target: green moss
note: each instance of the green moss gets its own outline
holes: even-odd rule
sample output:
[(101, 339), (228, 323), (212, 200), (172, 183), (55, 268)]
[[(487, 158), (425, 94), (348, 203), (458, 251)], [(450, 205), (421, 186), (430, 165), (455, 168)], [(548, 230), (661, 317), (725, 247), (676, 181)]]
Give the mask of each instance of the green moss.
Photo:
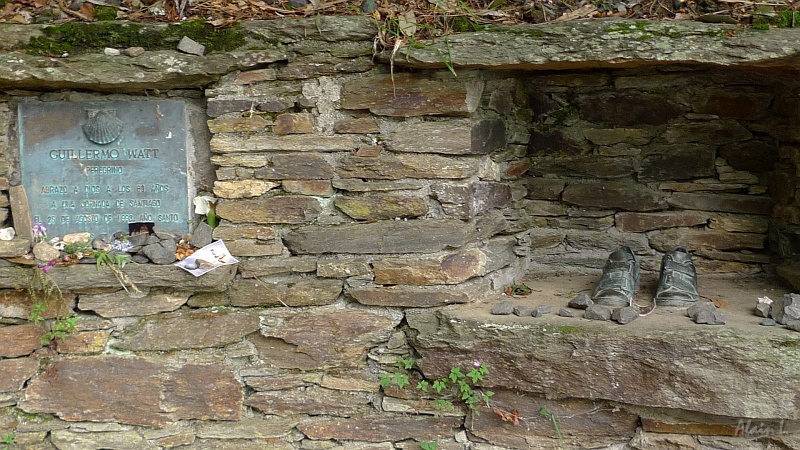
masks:
[(544, 36), (544, 33), (538, 29), (534, 28), (522, 27), (517, 27), (513, 28), (503, 27), (504, 28), (489, 26), (484, 26), (481, 31), (497, 32), (502, 33), (531, 37), (540, 37)]
[(144, 27), (138, 24), (111, 22), (83, 23), (75, 22), (43, 28), (44, 36), (31, 38), (27, 49), (32, 52), (47, 53), (77, 52), (108, 47), (122, 48), (133, 47), (142, 47), (149, 50), (174, 49), (178, 42), (183, 36), (187, 36), (205, 46), (207, 51), (230, 51), (245, 45), (245, 33), (237, 26), (219, 29), (200, 21), (189, 21), (162, 27)]
[(555, 328), (555, 332), (561, 334), (581, 334), (585, 332), (586, 331), (578, 327), (574, 326), (564, 325), (566, 326), (562, 326)]
[(646, 21), (637, 21), (632, 24), (618, 24), (608, 28), (602, 30), (607, 33), (614, 33), (629, 34), (641, 32), (645, 32), (647, 23)]
[(453, 18), (451, 26), (455, 32), (468, 32), (481, 31), (485, 29), (486, 27), (479, 25), (475, 23), (467, 17), (461, 16)]
[(116, 19), (116, 9), (112, 7), (102, 6), (97, 6), (94, 10), (94, 17), (99, 21), (108, 21)]
[(795, 348), (800, 347), (800, 341), (785, 341), (777, 343), (778, 347), (785, 348)]

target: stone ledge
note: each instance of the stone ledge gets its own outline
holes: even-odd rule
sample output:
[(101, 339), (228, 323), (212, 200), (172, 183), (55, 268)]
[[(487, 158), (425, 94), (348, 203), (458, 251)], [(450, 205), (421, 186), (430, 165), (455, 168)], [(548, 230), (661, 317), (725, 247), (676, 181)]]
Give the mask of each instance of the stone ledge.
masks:
[[(800, 334), (780, 327), (762, 327), (752, 311), (757, 297), (766, 295), (778, 299), (786, 290), (761, 280), (702, 279), (700, 293), (725, 301), (729, 320), (726, 326), (696, 325), (680, 310), (662, 308), (627, 325), (548, 315), (540, 318), (489, 315), (491, 305), (502, 297), (479, 304), (450, 306), (435, 310), (406, 310), (407, 321), (417, 335), (411, 343), (421, 356), (418, 364), (428, 379), (446, 376), (445, 369), (478, 359), (492, 369), (486, 387), (494, 389), (514, 389), (555, 398), (577, 398), (612, 401), (630, 405), (679, 410), (737, 418), (797, 420), (800, 416), (797, 389), (800, 377), (795, 368), (800, 361)], [(529, 306), (548, 304), (561, 308), (578, 292), (591, 289), (597, 276), (573, 276), (552, 281), (546, 279), (527, 282), (536, 291), (528, 298), (512, 298), (513, 302)], [(652, 280), (640, 288), (640, 296), (652, 290)]]
[[(609, 19), (573, 21), (555, 24), (547, 24), (488, 27), (485, 31), (452, 35), (418, 46), (401, 48), (393, 57), (395, 66), (419, 68), (447, 68), (535, 69), (540, 70), (565, 69), (617, 68), (643, 65), (708, 64), (727, 66), (747, 65), (766, 66), (789, 66), (800, 57), (800, 30), (787, 28), (764, 31), (732, 25), (713, 24), (689, 21), (664, 21), (660, 22)], [(388, 63), (391, 54), (387, 50), (380, 58)]]
[[(175, 288), (184, 291), (221, 292), (228, 288), (236, 272), (237, 265), (223, 266), (209, 272), (200, 277), (195, 277), (177, 266), (171, 265), (139, 264), (129, 263), (122, 270), (134, 283), (143, 288)], [(79, 264), (68, 266), (53, 266), (48, 274), (58, 285), (62, 292), (81, 293), (95, 293), (121, 289), (120, 283), (110, 269), (103, 267), (99, 268), (93, 264)], [(0, 289), (24, 289), (27, 284), (27, 275), (28, 267), (0, 260)]]

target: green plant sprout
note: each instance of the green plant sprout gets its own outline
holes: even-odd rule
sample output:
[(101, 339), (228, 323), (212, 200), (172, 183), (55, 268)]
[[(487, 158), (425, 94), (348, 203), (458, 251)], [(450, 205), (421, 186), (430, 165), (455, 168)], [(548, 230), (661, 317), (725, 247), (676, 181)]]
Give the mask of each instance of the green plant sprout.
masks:
[[(0, 435), (0, 443), (3, 444), (13, 445), (15, 443), (16, 433), (12, 432), (6, 434)], [(3, 447), (3, 450), (8, 450), (9, 448), (7, 445)]]
[(560, 431), (558, 424), (554, 415), (550, 412), (543, 406), (538, 411), (541, 416), (551, 419), (556, 432), (558, 439), (563, 447), (564, 442), (562, 434)]
[[(476, 388), (477, 383), (483, 380), (489, 373), (488, 367), (478, 361), (474, 361), (472, 369), (465, 373), (457, 366), (452, 367), (449, 374), (445, 377), (431, 381), (423, 379), (417, 382), (416, 389), (426, 394), (438, 396), (431, 402), (435, 411), (455, 410), (454, 401), (463, 403), (475, 414), (482, 403), (490, 406), (490, 398), (495, 394), (491, 391), (482, 391)], [(379, 375), (380, 386), (384, 389), (395, 384), (400, 390), (411, 384), (408, 373), (392, 373), (384, 372)], [(410, 371), (414, 365), (414, 361), (410, 359), (398, 358), (397, 363), (398, 368), (405, 371)]]
[(427, 442), (420, 442), (419, 445), (422, 450), (436, 450), (437, 448), (437, 443), (434, 441), (431, 441)]
[(92, 253), (92, 257), (96, 259), (97, 270), (99, 270), (104, 266), (109, 268), (117, 279), (125, 291), (130, 293), (129, 288), (135, 292), (140, 292), (140, 291), (133, 281), (121, 270), (128, 262), (132, 262), (130, 256), (122, 254), (113, 254), (103, 251), (96, 251)]

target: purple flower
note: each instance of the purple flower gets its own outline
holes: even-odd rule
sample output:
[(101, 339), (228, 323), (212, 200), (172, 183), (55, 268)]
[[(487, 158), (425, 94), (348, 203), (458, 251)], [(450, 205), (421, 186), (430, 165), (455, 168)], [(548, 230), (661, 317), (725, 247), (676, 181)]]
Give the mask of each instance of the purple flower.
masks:
[(32, 227), (33, 237), (36, 239), (42, 239), (46, 236), (46, 232), (47, 230), (45, 226), (42, 222), (34, 222), (33, 226)]
[(43, 272), (48, 273), (53, 266), (56, 265), (57, 261), (55, 260), (51, 260), (44, 264), (37, 265)]
[(473, 366), (477, 368), (481, 367), (481, 362), (478, 360), (474, 360), (473, 362)]

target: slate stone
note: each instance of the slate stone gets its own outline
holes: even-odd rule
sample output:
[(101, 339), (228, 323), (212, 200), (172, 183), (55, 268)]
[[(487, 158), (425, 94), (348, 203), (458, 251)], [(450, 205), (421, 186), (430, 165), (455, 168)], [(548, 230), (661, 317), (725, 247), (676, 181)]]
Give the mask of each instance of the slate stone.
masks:
[(96, 433), (88, 433), (84, 431), (73, 431), (65, 429), (61, 430), (53, 430), (50, 434), (50, 440), (56, 448), (134, 448), (148, 448), (150, 444), (138, 433), (134, 430), (120, 431), (107, 431)]
[(177, 292), (172, 293), (162, 292), (145, 292), (128, 294), (123, 289), (117, 292), (97, 294), (85, 294), (80, 296), (78, 302), (78, 308), (84, 311), (92, 311), (105, 318), (140, 316), (150, 315), (165, 312), (174, 311), (187, 302), (189, 294)]
[(596, 304), (593, 304), (586, 308), (583, 318), (593, 320), (607, 321), (611, 319), (612, 311), (608, 308), (604, 306)]
[[(634, 436), (638, 422), (638, 416), (623, 409), (616, 409), (605, 407), (603, 401), (569, 398), (554, 400), (549, 400), (540, 395), (522, 391), (515, 392), (511, 389), (493, 388), (492, 403), (498, 405), (510, 405), (506, 408), (497, 407), (506, 411), (515, 410), (521, 418), (541, 416), (542, 410), (557, 415), (557, 423), (566, 441), (568, 433), (574, 433), (573, 437), (585, 448), (612, 448), (624, 445)], [(535, 420), (523, 427), (504, 421), (496, 414), (479, 414), (469, 419), (472, 423), (469, 432), (471, 439), (479, 439), (486, 442), (488, 448), (516, 449), (532, 448), (558, 448), (558, 444), (551, 445), (558, 439), (551, 420)], [(595, 407), (600, 409), (592, 414), (580, 414)]]
[(195, 247), (200, 248), (204, 247), (212, 243), (213, 228), (205, 222), (199, 222), (195, 228), (192, 233), (190, 244)]
[(591, 122), (600, 123), (605, 123), (622, 127), (640, 125), (661, 125), (683, 114), (684, 110), (679, 104), (666, 100), (662, 95), (619, 91), (611, 93), (605, 93), (598, 95), (587, 95), (579, 97), (576, 103), (582, 116)]
[(346, 134), (348, 133), (357, 134), (374, 134), (380, 132), (380, 123), (378, 120), (371, 118), (356, 118), (354, 119), (344, 119), (335, 121), (333, 127), (334, 132)]
[(483, 285), (475, 286), (467, 282), (465, 286), (449, 286), (447, 290), (438, 289), (438, 287), (398, 286), (352, 288), (347, 289), (347, 295), (354, 300), (365, 305), (387, 307), (400, 307), (423, 308), (441, 306), (452, 304), (470, 303), (476, 301), (490, 292), (489, 286)]
[(449, 220), (429, 219), (420, 224), (415, 221), (380, 221), (372, 223), (338, 225), (334, 226), (305, 226), (289, 232), (283, 236), (284, 245), (295, 255), (301, 254), (346, 253), (344, 254), (430, 253), (449, 248), (457, 248), (472, 240), (473, 232), (471, 225), (457, 220)]
[(586, 309), (594, 304), (590, 297), (587, 293), (581, 293), (576, 296), (569, 301), (568, 307), (577, 309), (581, 309), (585, 310)]
[(435, 257), (407, 257), (383, 258), (374, 260), (372, 264), (374, 276), (374, 283), (382, 285), (412, 285), (416, 286), (453, 284), (457, 284), (484, 274), (487, 260), (486, 255), (478, 249), (470, 249), (456, 253), (452, 253)]
[(295, 134), (300, 134), (313, 133), (314, 131), (313, 116), (307, 113), (286, 113), (277, 115), (273, 128), (273, 132), (278, 135)]
[[(368, 350), (374, 346), (387, 341), (394, 332), (402, 317), (402, 313), (389, 311), (377, 312), (350, 309), (344, 310), (332, 307), (324, 307), (309, 311), (301, 311), (282, 309), (271, 309), (262, 313), (262, 324), (261, 335), (267, 338), (276, 338), (283, 342), (281, 352), (273, 352), (277, 358), (282, 359), (289, 365), (322, 368), (347, 368), (362, 367)], [(259, 349), (260, 356), (264, 351)]]
[(149, 426), (163, 426), (178, 420), (191, 419), (218, 420), (240, 420), (243, 400), (241, 386), (231, 371), (221, 366), (202, 364), (174, 365), (138, 357), (106, 355), (58, 359), (51, 362), (51, 369), (41, 373), (30, 382), (19, 408), (29, 413), (50, 413), (68, 421), (118, 422), (122, 424)]
[(525, 180), (527, 191), (526, 198), (542, 200), (560, 200), (562, 191), (563, 191), (566, 185), (566, 181), (562, 179), (534, 177), (527, 177)]
[(716, 175), (715, 165), (716, 153), (716, 146), (698, 144), (673, 144), (669, 145), (653, 145), (646, 147), (638, 176), (639, 181), (670, 180), (684, 180), (705, 177), (710, 177)]
[(533, 317), (540, 317), (551, 313), (552, 307), (549, 305), (540, 305), (533, 309), (533, 310), (530, 315)]
[(506, 207), (512, 200), (512, 191), (510, 186), (504, 183), (483, 182), (466, 184), (448, 183), (436, 183), (431, 185), (431, 189), (444, 210), (450, 217), (469, 220), (489, 210)]
[(413, 122), (400, 124), (387, 138), (387, 146), (389, 150), (400, 152), (427, 153), (433, 153), (455, 155), (485, 155), (505, 147), (506, 143), (506, 133), (504, 121), (497, 119), (474, 122), (470, 120), (452, 120), (445, 122)]
[(800, 320), (800, 294), (789, 293), (784, 295), (780, 298), (774, 301), (772, 305), (772, 317), (778, 324), (785, 324), (790, 321), (796, 320)]
[(252, 100), (248, 99), (239, 100), (237, 99), (228, 99), (210, 98), (208, 100), (206, 113), (210, 117), (216, 117), (233, 112), (238, 112), (249, 111), (253, 104)]
[(777, 322), (773, 319), (768, 317), (764, 317), (759, 324), (763, 326), (776, 326), (777, 324)]
[(359, 393), (343, 392), (314, 386), (309, 388), (291, 389), (276, 391), (262, 391), (249, 396), (245, 401), (245, 405), (253, 408), (265, 414), (287, 417), (300, 414), (348, 417), (362, 414), (370, 410), (371, 396), (365, 393)]
[[(14, 223), (14, 227), (17, 237), (23, 240), (29, 240), (33, 239), (33, 232), (32, 227), (33, 223), (30, 212), (27, 194), (23, 185), (10, 186), (8, 190), (10, 206)], [(3, 241), (5, 242), (14, 242), (13, 241)]]
[(363, 417), (347, 419), (322, 420), (318, 419), (310, 419), (297, 425), (297, 429), (310, 439), (319, 440), (326, 440), (330, 439), (375, 442), (398, 441), (409, 439), (424, 441), (430, 441), (452, 436), (456, 430), (460, 428), (462, 419), (458, 417), (425, 417), (406, 415), (389, 414), (378, 417)]
[(236, 280), (226, 294), (230, 297), (230, 305), (243, 307), (260, 306), (289, 306), (293, 307), (310, 306), (319, 306), (332, 304), (338, 300), (343, 288), (343, 281), (336, 279), (321, 279), (310, 277), (288, 276), (290, 277), (278, 277)]
[(621, 143), (625, 143), (633, 145), (644, 145), (649, 143), (652, 139), (651, 132), (645, 129), (637, 128), (623, 128), (610, 128), (606, 129), (598, 128), (585, 129), (584, 136), (594, 144), (607, 146)]
[(309, 273), (317, 271), (317, 258), (308, 256), (295, 257), (291, 257), (278, 258), (274, 259), (264, 258), (245, 260), (239, 263), (239, 268), (243, 278), (250, 278), (280, 274), (285, 273)]
[(266, 161), (265, 166), (255, 170), (254, 175), (257, 179), (268, 180), (320, 180), (333, 178), (334, 168), (331, 163), (321, 156), (314, 154), (283, 154), (281, 155), (270, 155)]
[(23, 325), (11, 325), (0, 328), (0, 357), (9, 358), (14, 358), (28, 355), (43, 346), (40, 341), (46, 330), (41, 324), (25, 324)]
[(769, 171), (774, 168), (779, 156), (775, 143), (755, 139), (743, 142), (737, 142), (722, 146), (718, 150), (720, 156), (734, 169), (748, 171), (754, 173)]
[(539, 176), (547, 175), (565, 177), (576, 177), (614, 179), (629, 177), (635, 173), (634, 159), (627, 157), (606, 157), (594, 155), (587, 156), (563, 157), (539, 157), (531, 158), (531, 166), (527, 173), (532, 175)]
[(203, 310), (182, 310), (175, 312), (143, 317), (135, 325), (129, 326), (120, 332), (114, 346), (120, 349), (135, 351), (167, 351), (198, 348), (219, 347), (239, 341), (245, 336), (259, 330), (259, 315), (252, 311), (221, 311), (215, 312)]
[[(222, 135), (216, 135), (211, 138), (211, 153), (270, 152), (328, 152), (351, 151), (364, 143), (355, 135), (337, 135), (329, 136), (304, 134), (275, 136), (271, 135), (253, 134), (244, 139), (238, 136)], [(248, 110), (252, 102), (247, 100)]]
[(39, 361), (34, 358), (14, 358), (12, 359), (4, 359), (0, 360), (0, 392), (15, 392), (20, 391), (28, 380), (35, 375), (39, 368)]
[(570, 184), (564, 189), (562, 196), (563, 201), (575, 205), (606, 209), (620, 209), (630, 211), (650, 211), (667, 209), (667, 202), (662, 193), (650, 189), (645, 186), (630, 183), (616, 182), (593, 182)]
[(138, 253), (144, 255), (152, 262), (156, 264), (163, 265), (171, 264), (177, 260), (175, 253), (177, 250), (177, 246), (173, 240), (169, 239), (170, 240), (163, 240), (157, 243), (143, 246)]
[(0, 258), (11, 258), (20, 257), (28, 253), (31, 248), (31, 240), (19, 237), (15, 237), (13, 240), (7, 241), (0, 240)]
[(704, 311), (712, 311), (712, 312), (716, 310), (716, 306), (711, 302), (704, 301), (700, 301), (687, 308), (687, 316), (693, 319), (701, 312)]
[(772, 303), (773, 303), (770, 299), (766, 298), (758, 298), (756, 304), (754, 311), (756, 316), (767, 318), (772, 318)]
[(356, 220), (376, 220), (400, 218), (413, 218), (427, 214), (428, 210), (427, 199), (417, 196), (386, 194), (372, 194), (367, 196), (339, 196), (334, 199), (334, 205), (350, 217)]
[(640, 317), (640, 313), (637, 307), (628, 306), (630, 307), (615, 308), (612, 312), (611, 316), (611, 320), (623, 325), (627, 324)]
[(186, 36), (182, 37), (177, 46), (177, 49), (182, 52), (199, 56), (203, 56), (205, 51), (205, 46), (197, 42)]
[(311, 196), (330, 197), (335, 193), (330, 180), (282, 180), (281, 185), (282, 189), (287, 192), (293, 194), (306, 195)]
[(725, 313), (717, 309), (715, 310), (705, 310), (705, 309), (698, 312), (694, 317), (694, 321), (699, 324), (718, 325), (725, 325), (727, 320)]
[(448, 79), (434, 80), (403, 73), (395, 73), (393, 77), (386, 75), (376, 75), (349, 80), (343, 84), (341, 96), (341, 108), (346, 109), (367, 109), (375, 115), (407, 117), (427, 115), (466, 115), (476, 111), (483, 89), (483, 83), (458, 79)]
[(395, 191), (396, 190), (419, 190), (426, 186), (422, 180), (389, 180), (385, 181), (381, 180), (373, 180), (367, 181), (360, 179), (335, 179), (331, 181), (334, 188), (341, 190), (355, 192)]
[(719, 120), (717, 121), (711, 121), (680, 123), (670, 124), (662, 135), (667, 143), (689, 143), (693, 142), (698, 143), (720, 145), (734, 142), (751, 140), (753, 136), (748, 129), (735, 120)]
[(259, 241), (272, 242), (276, 239), (276, 233), (273, 227), (262, 225), (241, 225), (233, 226), (222, 224), (213, 229), (212, 238), (216, 240), (254, 239)]
[(560, 308), (558, 314), (558, 315), (562, 317), (566, 317), (570, 318), (575, 317), (575, 313), (569, 309), (565, 308)]
[(770, 197), (735, 194), (703, 193), (685, 193), (675, 192), (668, 199), (670, 206), (677, 208), (711, 211), (729, 212), (733, 213), (767, 215), (771, 213), (773, 206), (773, 202)]
[(404, 178), (421, 179), (456, 179), (467, 178), (477, 174), (478, 170), (477, 162), (472, 159), (423, 154), (393, 154), (381, 153), (378, 157), (366, 158), (351, 156), (340, 159), (335, 172), (342, 178), (378, 179), (387, 180), (399, 180)]
[(301, 196), (280, 196), (276, 197), (219, 202), (215, 210), (218, 216), (234, 223), (285, 224), (292, 224), (308, 222), (312, 221), (319, 216), (322, 210), (319, 201), (311, 197)]
[(527, 149), (527, 154), (533, 156), (552, 156), (585, 155), (589, 150), (589, 145), (585, 143), (583, 135), (577, 136), (567, 130), (559, 129), (550, 129), (546, 131), (542, 131), (534, 129), (530, 134)]
[(621, 231), (639, 233), (667, 228), (690, 227), (707, 224), (709, 220), (709, 214), (695, 211), (666, 211), (662, 212), (638, 213), (640, 212), (620, 212), (614, 215), (616, 228)]
[(514, 304), (510, 301), (501, 301), (494, 304), (491, 309), (490, 313), (494, 315), (511, 315), (514, 311)]
[(212, 134), (221, 133), (257, 132), (265, 130), (272, 123), (258, 115), (255, 115), (247, 117), (227, 118), (224, 119), (220, 118), (207, 121), (209, 130)]
[(333, 278), (342, 278), (356, 276), (367, 275), (371, 273), (371, 267), (367, 258), (361, 257), (350, 258), (332, 257), (318, 260), (316, 274), (318, 277)]
[(748, 249), (759, 250), (764, 248), (766, 236), (762, 234), (748, 233), (737, 233), (689, 228), (673, 228), (653, 231), (648, 234), (650, 244), (654, 249), (664, 252), (671, 251), (677, 243), (691, 250), (703, 248), (711, 248), (722, 251)]
[(773, 95), (767, 92), (753, 92), (745, 90), (715, 89), (703, 89), (692, 100), (692, 107), (695, 112), (716, 115), (725, 118), (730, 118), (742, 120), (752, 120), (762, 116), (770, 105)]
[(800, 320), (787, 320), (785, 324), (786, 328), (790, 329), (794, 331), (800, 331)]
[(530, 317), (535, 312), (534, 308), (528, 306), (522, 305), (515, 305), (513, 309), (513, 314), (520, 317)]
[(249, 239), (237, 239), (239, 240), (226, 241), (226, 246), (228, 250), (233, 256), (239, 257), (272, 256), (281, 255), (285, 249), (280, 242), (269, 242), (271, 243)]

